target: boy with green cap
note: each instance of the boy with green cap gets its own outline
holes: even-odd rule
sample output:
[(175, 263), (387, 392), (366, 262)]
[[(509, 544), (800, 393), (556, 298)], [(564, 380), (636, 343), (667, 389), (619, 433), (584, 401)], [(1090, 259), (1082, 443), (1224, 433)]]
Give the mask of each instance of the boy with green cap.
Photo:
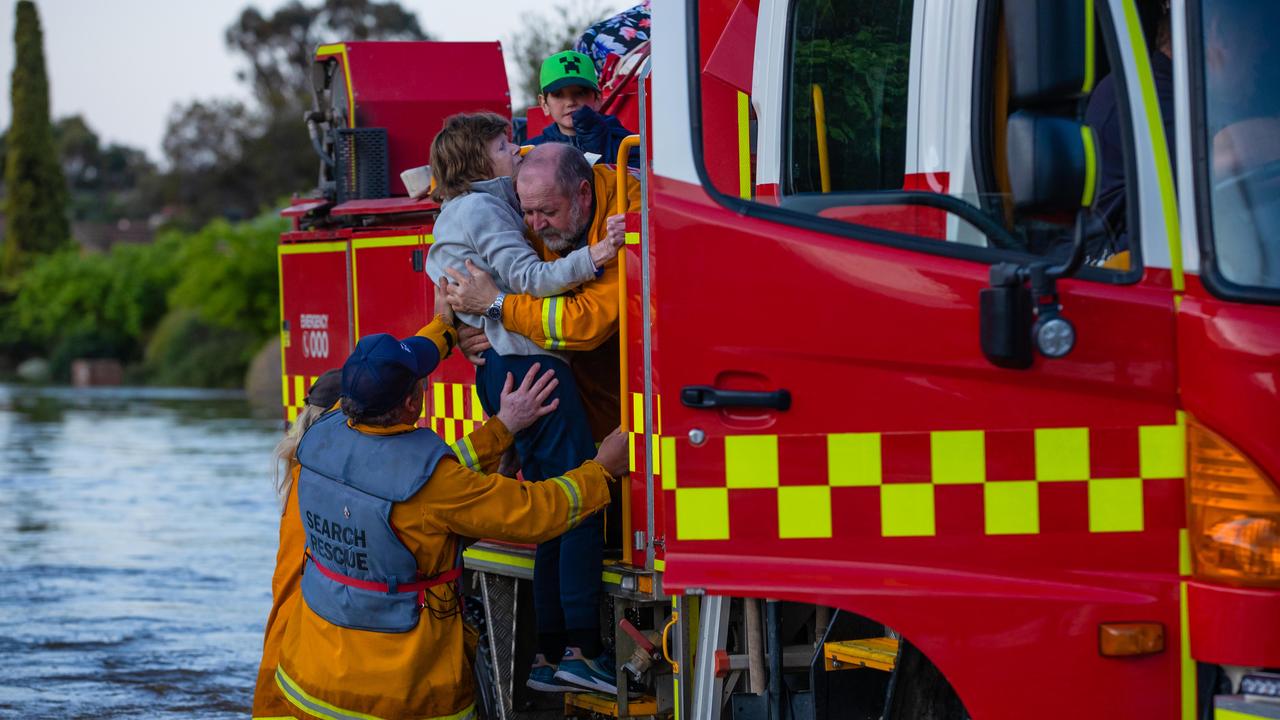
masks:
[(593, 61), (582, 52), (564, 51), (551, 56), (542, 63), (540, 78), (542, 91), (538, 99), (541, 109), (553, 120), (541, 134), (527, 141), (533, 145), (554, 142), (567, 143), (583, 151), (598, 154), (608, 163), (616, 162), (619, 147), (623, 139), (632, 133), (621, 124), (616, 117), (598, 112), (602, 100)]

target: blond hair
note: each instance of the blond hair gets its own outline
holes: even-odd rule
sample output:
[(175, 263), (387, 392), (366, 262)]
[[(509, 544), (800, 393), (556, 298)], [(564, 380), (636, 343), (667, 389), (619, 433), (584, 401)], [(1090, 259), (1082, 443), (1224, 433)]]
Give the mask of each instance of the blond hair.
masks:
[[(306, 403), (283, 437), (277, 444), (274, 451), (275, 467), (274, 485), (282, 510), (291, 490), (293, 465), (297, 462), (296, 457), (297, 448), (303, 435), (327, 409)], [(281, 465), (285, 466), (285, 471), (281, 473)]]
[(447, 117), (441, 130), (432, 141), (430, 150), (432, 175), (436, 185), (431, 197), (439, 203), (467, 193), (472, 182), (490, 179), (494, 177), (494, 170), (485, 145), (496, 137), (505, 136), (510, 132), (510, 124), (506, 118), (491, 112), (461, 113)]

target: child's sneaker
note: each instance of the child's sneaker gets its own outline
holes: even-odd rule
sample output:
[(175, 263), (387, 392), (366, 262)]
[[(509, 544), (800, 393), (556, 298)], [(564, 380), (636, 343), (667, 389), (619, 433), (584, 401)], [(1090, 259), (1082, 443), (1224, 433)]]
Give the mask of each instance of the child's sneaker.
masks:
[(565, 652), (558, 669), (554, 675), (555, 679), (578, 686), (574, 689), (583, 689), (608, 694), (617, 695), (617, 690), (612, 664), (604, 654), (594, 660), (585, 658), (577, 648), (568, 648)]
[(576, 692), (581, 690), (577, 687), (556, 679), (557, 667), (543, 660), (532, 666), (526, 685), (532, 689), (544, 692)]

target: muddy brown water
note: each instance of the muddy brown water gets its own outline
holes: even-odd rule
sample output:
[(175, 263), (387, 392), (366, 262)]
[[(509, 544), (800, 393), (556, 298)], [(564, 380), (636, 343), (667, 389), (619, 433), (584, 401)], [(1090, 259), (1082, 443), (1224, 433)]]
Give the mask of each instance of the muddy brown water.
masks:
[(247, 718), (270, 595), (279, 512), (272, 487), (271, 451), (281, 432), (279, 419), (256, 417), (238, 394), (185, 390), (32, 388), (0, 385), (0, 650), (0, 717), (68, 718)]

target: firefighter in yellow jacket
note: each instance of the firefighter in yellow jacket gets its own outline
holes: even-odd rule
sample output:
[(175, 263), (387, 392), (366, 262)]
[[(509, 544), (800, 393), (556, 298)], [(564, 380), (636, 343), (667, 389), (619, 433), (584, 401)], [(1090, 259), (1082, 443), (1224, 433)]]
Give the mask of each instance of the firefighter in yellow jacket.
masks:
[(468, 469), (492, 464), (511, 442), (512, 434), (556, 407), (543, 404), (557, 381), (531, 371), (517, 389), (509, 376), (500, 414), (474, 433), (468, 452), (457, 454), (431, 431), (414, 425), (422, 410), (422, 380), (457, 341), (452, 326), (439, 316), (415, 336), (401, 340), (385, 334), (363, 337), (342, 369), (342, 411), (328, 414), (309, 429), (298, 446), (297, 509), (307, 551), (300, 588), (302, 598), (286, 621), (274, 680), (295, 717), (464, 719), (475, 717), (471, 670), (464, 648), (468, 642), (455, 583), (460, 571), (460, 536), (485, 537), (521, 542), (542, 542), (565, 531), (609, 502), (608, 479), (626, 470), (626, 440), (618, 434), (605, 439), (595, 460), (550, 481), (534, 484)]

